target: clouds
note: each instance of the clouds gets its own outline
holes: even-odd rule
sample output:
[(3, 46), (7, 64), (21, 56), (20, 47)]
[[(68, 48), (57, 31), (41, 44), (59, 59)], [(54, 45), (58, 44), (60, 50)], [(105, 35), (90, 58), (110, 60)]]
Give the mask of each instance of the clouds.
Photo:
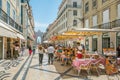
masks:
[(49, 24), (45, 23), (35, 22), (35, 31), (42, 30), (40, 31), (45, 32), (47, 27), (48, 27)]

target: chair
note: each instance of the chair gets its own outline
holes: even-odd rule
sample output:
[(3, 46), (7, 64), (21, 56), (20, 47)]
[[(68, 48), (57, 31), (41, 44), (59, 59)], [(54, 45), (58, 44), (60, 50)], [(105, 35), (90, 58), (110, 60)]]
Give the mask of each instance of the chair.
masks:
[(81, 64), (78, 70), (78, 77), (81, 72), (81, 70), (86, 70), (87, 73), (90, 74), (90, 72), (91, 60), (89, 61), (85, 64)]
[(91, 65), (91, 69), (95, 69), (99, 76), (99, 69), (98, 71), (99, 67), (100, 64), (101, 60), (101, 59), (97, 60), (96, 62), (92, 62)]

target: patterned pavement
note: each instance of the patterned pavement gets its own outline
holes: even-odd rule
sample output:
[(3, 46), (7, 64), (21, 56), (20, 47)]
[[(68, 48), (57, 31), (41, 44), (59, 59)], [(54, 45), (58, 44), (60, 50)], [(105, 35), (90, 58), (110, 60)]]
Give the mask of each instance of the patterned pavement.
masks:
[(0, 61), (0, 80), (120, 80), (120, 74), (111, 76), (105, 75), (96, 76), (96, 75), (87, 76), (81, 75), (83, 76), (78, 76), (76, 71), (69, 65), (61, 66), (61, 62), (57, 61), (56, 62), (55, 60), (53, 65), (48, 65), (48, 58), (47, 54), (44, 54), (43, 62), (42, 66), (39, 66), (38, 57), (38, 53), (36, 49), (36, 54), (34, 55), (29, 56), (28, 53), (28, 51), (25, 51), (25, 53), (23, 57), (21, 57), (17, 60), (6, 60)]

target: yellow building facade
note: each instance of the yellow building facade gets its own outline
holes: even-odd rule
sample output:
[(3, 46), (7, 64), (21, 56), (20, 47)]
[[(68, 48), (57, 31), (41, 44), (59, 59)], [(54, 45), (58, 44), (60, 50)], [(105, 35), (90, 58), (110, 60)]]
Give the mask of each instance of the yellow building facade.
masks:
[[(84, 19), (83, 17), (84, 28), (90, 28), (105, 29), (116, 29), (118, 30), (120, 26), (120, 1), (118, 0), (83, 0), (83, 15)], [(103, 34), (100, 36), (95, 36), (86, 38), (87, 44), (86, 43), (86, 48), (91, 51), (96, 51), (94, 50), (101, 51), (102, 51), (104, 47), (105, 48), (114, 48), (116, 51), (116, 48), (120, 42), (119, 43), (120, 39), (120, 35), (119, 35), (120, 33), (112, 33), (108, 32), (108, 33)]]

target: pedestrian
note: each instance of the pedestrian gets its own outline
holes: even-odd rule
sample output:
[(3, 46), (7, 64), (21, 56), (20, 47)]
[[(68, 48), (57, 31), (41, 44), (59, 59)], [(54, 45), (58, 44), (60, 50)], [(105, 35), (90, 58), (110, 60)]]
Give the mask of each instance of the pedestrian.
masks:
[(51, 43), (47, 49), (48, 53), (48, 64), (51, 64), (49, 63), (53, 64), (54, 53), (55, 49), (52, 45)]
[(32, 52), (31, 45), (29, 48), (29, 56), (31, 56)]
[(35, 54), (35, 50), (36, 50), (34, 45), (33, 48), (33, 56)]
[(39, 59), (39, 65), (42, 65), (43, 57), (43, 56), (45, 52), (44, 48), (41, 46), (38, 47)]
[(120, 43), (119, 46), (118, 45), (116, 52), (117, 50), (117, 57), (119, 57), (120, 59)]
[(23, 56), (25, 48), (25, 46), (23, 44), (21, 47), (21, 56)]
[(13, 45), (13, 55), (14, 59), (17, 59), (19, 56), (20, 49), (18, 44), (17, 43)]

